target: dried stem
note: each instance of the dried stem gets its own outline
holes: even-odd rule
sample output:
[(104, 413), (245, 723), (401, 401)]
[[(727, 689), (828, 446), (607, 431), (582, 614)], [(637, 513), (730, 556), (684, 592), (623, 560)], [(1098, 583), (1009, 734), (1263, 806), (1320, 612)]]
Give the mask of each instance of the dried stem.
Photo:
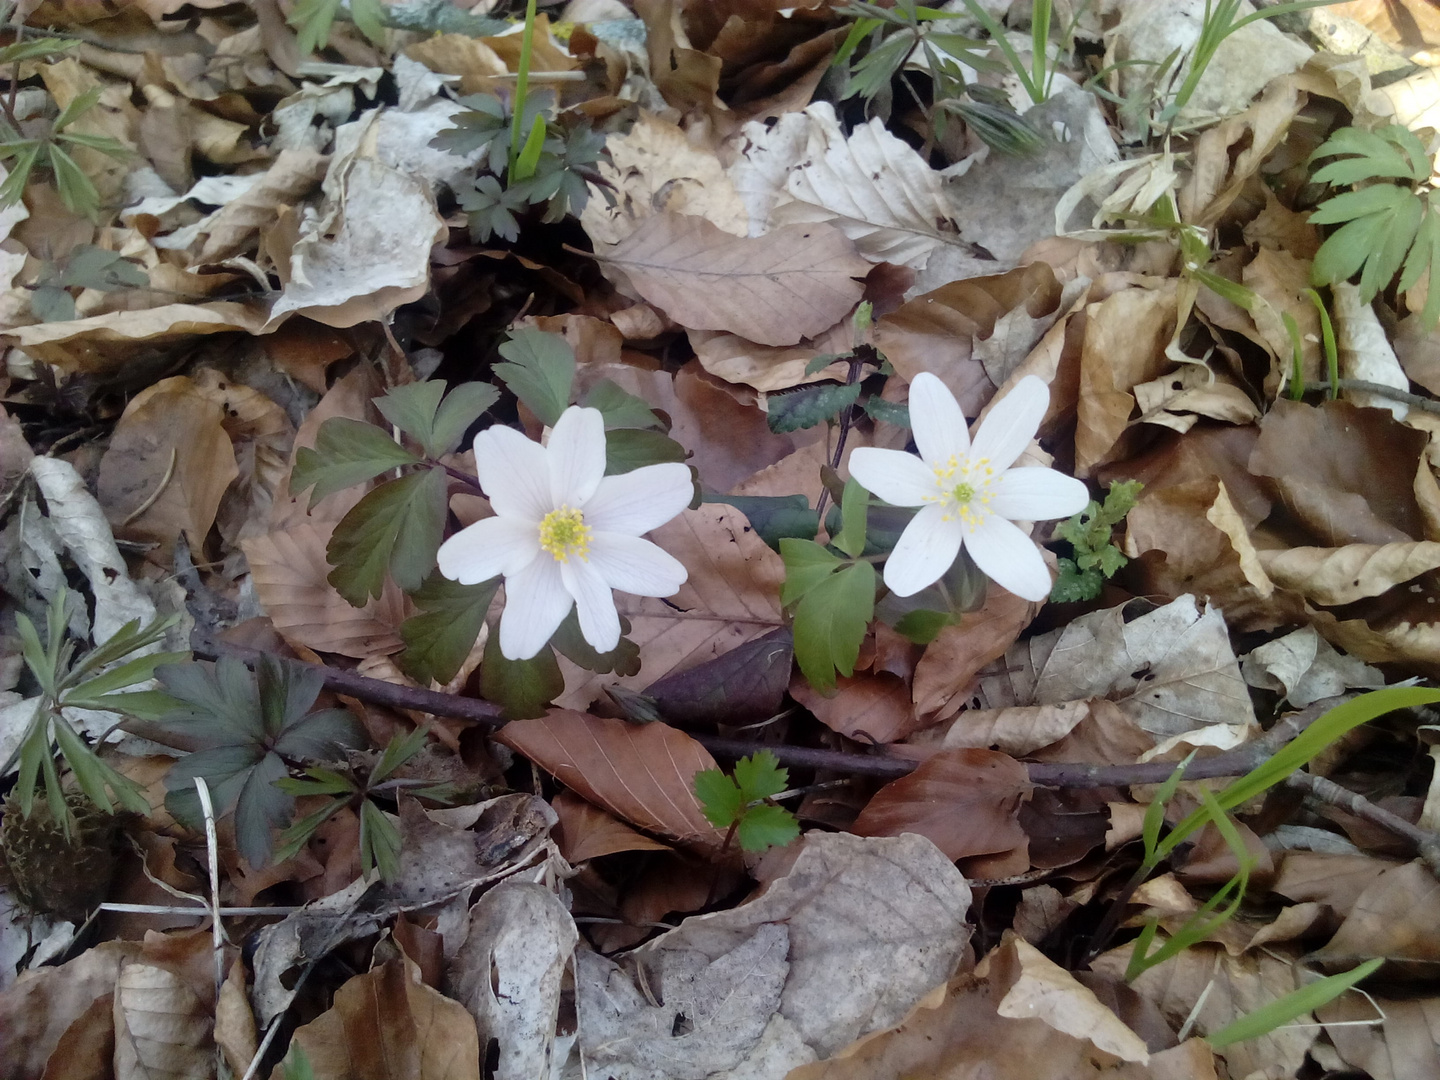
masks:
[(1440, 403), (1432, 399), (1383, 384), (1367, 381), (1347, 378), (1337, 380), (1338, 389), (1363, 392), (1403, 403), (1426, 412), (1440, 414)]

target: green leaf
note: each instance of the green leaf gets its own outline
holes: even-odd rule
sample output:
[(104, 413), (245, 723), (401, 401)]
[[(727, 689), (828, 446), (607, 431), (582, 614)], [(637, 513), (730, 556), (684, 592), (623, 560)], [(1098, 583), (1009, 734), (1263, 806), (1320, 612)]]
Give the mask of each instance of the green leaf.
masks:
[(1226, 1025), (1205, 1038), (1211, 1047), (1218, 1050), (1237, 1042), (1260, 1037), (1301, 1016), (1321, 1008), (1378, 970), (1384, 962), (1384, 957), (1376, 957), (1362, 963), (1350, 971), (1326, 977), (1298, 989)]
[(20, 202), (39, 154), (45, 144), (37, 140), (26, 140), (17, 144), (0, 154), (4, 159), (15, 158), (8, 170), (8, 175), (4, 182), (0, 184), (0, 207), (12, 206)]
[(763, 851), (772, 846), (782, 847), (793, 841), (800, 833), (799, 823), (793, 814), (781, 807), (767, 804), (748, 808), (740, 820), (736, 835), (742, 849), (751, 852)]
[(895, 404), (878, 397), (869, 397), (863, 407), (866, 413), (875, 421), (888, 423), (896, 427), (907, 428), (911, 427), (910, 416), (908, 406)]
[(552, 650), (546, 646), (531, 660), (515, 661), (507, 659), (499, 649), (499, 632), (490, 634), (487, 640), (481, 665), (481, 696), (500, 705), (505, 719), (522, 719), (543, 716), (550, 703), (564, 691), (564, 679)]
[(57, 191), (66, 207), (76, 214), (89, 217), (97, 213), (100, 205), (99, 193), (90, 179), (69, 154), (55, 141), (46, 146), (50, 168), (54, 176)]
[(61, 275), (60, 284), (66, 287), (92, 288), (104, 291), (110, 291), (126, 287), (142, 287), (149, 284), (148, 275), (136, 265), (115, 252), (87, 244), (77, 247), (71, 254)]
[(477, 177), (472, 188), (460, 190), (456, 199), (466, 212), (472, 239), (479, 243), (488, 242), (494, 234), (512, 243), (519, 238), (519, 223), (515, 215), (524, 211), (530, 202), (528, 190), (522, 185), (504, 188), (495, 176), (484, 174)]
[(696, 772), (693, 781), (694, 790), (701, 803), (703, 815), (718, 828), (727, 828), (736, 821), (745, 808), (745, 800), (737, 784), (719, 768)]
[(1058, 574), (1049, 599), (1057, 603), (1088, 601), (1098, 597), (1103, 587), (1103, 578), (1098, 568), (1080, 569), (1074, 560), (1062, 557), (1058, 561)]
[(291, 491), (297, 495), (313, 485), (310, 506), (339, 490), (366, 482), (390, 470), (420, 463), (421, 459), (394, 441), (389, 434), (371, 424), (347, 418), (333, 417), (320, 425), (314, 449), (302, 448), (298, 450), (291, 480)]
[(786, 579), (782, 587), (781, 598), (782, 605), (788, 607), (819, 586), (843, 565), (843, 561), (821, 545), (811, 540), (785, 538), (780, 541), (780, 551), (786, 570)]
[(802, 672), (814, 688), (824, 693), (834, 690), (836, 669), (846, 677), (852, 676), (859, 649), (874, 610), (875, 572), (871, 563), (859, 562), (829, 576), (804, 594), (795, 611), (794, 621), (795, 655)]
[(570, 401), (576, 365), (573, 351), (562, 336), (533, 329), (521, 329), (511, 333), (510, 340), (500, 345), (498, 352), (510, 362), (494, 364), (494, 372), (531, 412), (547, 426), (553, 426)]
[(31, 310), (41, 322), (63, 322), (75, 319), (77, 313), (74, 299), (66, 289), (52, 285), (38, 285), (31, 290), (30, 295)]
[(734, 771), (734, 779), (746, 802), (753, 802), (775, 796), (786, 790), (789, 785), (789, 771), (781, 766), (772, 751), (762, 750), (737, 761)]
[(517, 182), (529, 179), (536, 174), (536, 167), (545, 143), (547, 128), (545, 118), (541, 115), (535, 115), (532, 120), (527, 136), (516, 159), (511, 178)]
[(403, 738), (397, 734), (390, 739), (370, 775), (369, 782), (372, 786), (389, 778), (393, 772), (421, 751), (428, 741), (429, 731), (428, 725), (416, 728)]
[(894, 629), (915, 644), (928, 645), (937, 637), (940, 631), (953, 622), (952, 616), (947, 613), (922, 608), (907, 612), (894, 625)]
[(663, 425), (658, 417), (642, 399), (624, 390), (610, 379), (602, 379), (591, 388), (583, 402), (585, 406), (598, 409), (604, 418), (606, 429), (662, 429)]
[(578, 666), (597, 673), (606, 674), (612, 673), (622, 678), (637, 674), (641, 668), (639, 645), (623, 636), (630, 631), (630, 622), (621, 615), (622, 637), (616, 648), (606, 653), (600, 653), (586, 641), (580, 628), (576, 610), (572, 608), (550, 642), (555, 649)]
[(1361, 271), (1360, 293), (1363, 301), (1368, 302), (1401, 271), (1405, 256), (1416, 236), (1425, 208), (1420, 198), (1409, 191), (1389, 184), (1381, 184), (1337, 196), (1321, 204), (1311, 216), (1311, 222), (1317, 224), (1345, 223), (1324, 241), (1312, 264), (1312, 281), (1324, 286), (1346, 280)]
[(865, 549), (866, 539), (867, 511), (870, 497), (868, 492), (853, 478), (846, 482), (843, 494), (841, 509), (843, 528), (833, 539), (832, 544), (851, 558), (858, 558)]
[(154, 672), (168, 697), (181, 703), (162, 719), (161, 728), (204, 738), (211, 746), (240, 745), (266, 738), (256, 677), (237, 659), (226, 656), (213, 663), (201, 661), (161, 665)]
[[(351, 799), (347, 797), (334, 799), (318, 810), (296, 821), (283, 831), (277, 839), (278, 845), (273, 856), (275, 862), (280, 863), (296, 856), (323, 824), (341, 810), (348, 806)], [(292, 795), (314, 794), (313, 790), (299, 791), (293, 789), (304, 782), (283, 780), (276, 781), (276, 786)]]
[(152, 678), (157, 665), (187, 661), (190, 657), (189, 652), (176, 652), (152, 653), (117, 666), (65, 692), (61, 698), (64, 706), (91, 707), (93, 703), (113, 692)]
[(327, 45), (334, 18), (340, 7), (341, 0), (299, 0), (286, 22), (298, 29), (297, 42), (300, 52), (304, 54), (311, 53)]
[(606, 431), (606, 466), (605, 475), (619, 475), (647, 465), (669, 462), (684, 462), (687, 456), (684, 447), (661, 431), (625, 428)]
[(803, 373), (807, 377), (818, 373), (836, 362), (850, 358), (851, 354), (824, 353), (816, 356), (807, 363)]
[(1339, 155), (1355, 155), (1322, 167), (1313, 174), (1312, 182), (1351, 185), (1372, 179), (1386, 178), (1424, 181), (1431, 174), (1431, 163), (1423, 145), (1413, 133), (1401, 125), (1390, 125), (1375, 132), (1352, 127), (1340, 128), (1310, 156), (1311, 162)]
[(861, 387), (859, 383), (844, 384), (822, 383), (792, 392), (770, 395), (767, 401), (767, 420), (772, 431), (781, 434), (815, 426), (823, 422), (834, 420), (857, 400)]
[(283, 1063), (284, 1073), (283, 1080), (315, 1080), (313, 1069), (303, 1048), (298, 1042), (292, 1042), (291, 1047)]
[(93, 86), (71, 99), (53, 122), (53, 130), (57, 132), (63, 131), (99, 102), (102, 91), (100, 86)]
[(361, 607), (371, 598), (379, 598), (383, 591), (386, 570), (402, 591), (416, 591), (435, 566), (435, 556), (443, 537), (446, 509), (447, 479), (442, 468), (430, 468), (381, 485), (362, 498), (337, 525), (327, 548), (327, 557), (334, 568), (327, 579), (352, 606)]
[(81, 43), (78, 39), (70, 40), (46, 37), (16, 42), (0, 50), (0, 64), (7, 65), (35, 59), (46, 59), (79, 47)]
[(736, 496), (707, 493), (702, 495), (702, 502), (728, 504), (744, 514), (757, 534), (771, 548), (779, 552), (781, 541), (786, 538), (813, 540), (819, 528), (819, 516), (804, 496)]
[(497, 96), (486, 94), (477, 94), (459, 98), (459, 104), (466, 106), (466, 110), (451, 116), (452, 127), (441, 130), (430, 141), (430, 146), (467, 158), (477, 151), (485, 150), (476, 164), (481, 167), (490, 161), (492, 171), (502, 172), (508, 155), (509, 125), (508, 113), (504, 104)]
[(142, 691), (103, 695), (87, 701), (85, 707), (91, 709), (109, 711), (150, 721), (159, 721), (172, 712), (182, 703), (162, 691)]
[(384, 19), (385, 9), (380, 0), (350, 0), (350, 9), (353, 22), (371, 42), (381, 46), (384, 42)]
[(488, 383), (476, 382), (462, 384), (451, 391), (441, 404), (446, 384), (438, 379), (393, 388), (384, 396), (374, 399), (375, 406), (387, 420), (420, 443), (425, 454), (431, 458), (437, 458), (456, 449), (467, 428), (498, 399), (499, 392)]
[(401, 624), (399, 633), (406, 649), (397, 658), (402, 670), (424, 686), (434, 682), (445, 684), (454, 678), (477, 640), (489, 608), (500, 583), (499, 577), (474, 585), (464, 585), (446, 578), (437, 570), (410, 596), (419, 611)]
[(367, 799), (362, 803), (360, 815), (360, 843), (362, 871), (367, 876), (378, 868), (381, 878), (388, 882), (393, 881), (398, 873), (401, 838), (395, 825), (374, 802)]

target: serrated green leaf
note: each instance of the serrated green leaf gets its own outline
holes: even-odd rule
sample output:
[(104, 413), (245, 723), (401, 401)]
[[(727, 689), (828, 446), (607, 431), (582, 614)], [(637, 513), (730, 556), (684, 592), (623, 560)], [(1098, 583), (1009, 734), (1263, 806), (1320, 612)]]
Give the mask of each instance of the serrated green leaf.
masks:
[(701, 804), (703, 815), (718, 828), (727, 828), (736, 821), (744, 808), (746, 802), (739, 788), (733, 780), (718, 768), (696, 772), (693, 781), (694, 790)]
[(848, 358), (851, 354), (826, 353), (817, 355), (808, 362), (804, 370), (804, 375), (808, 377), (817, 373), (837, 362)]
[(793, 841), (800, 833), (799, 823), (793, 814), (779, 806), (764, 804), (749, 807), (741, 818), (736, 835), (742, 849), (749, 852), (763, 851), (771, 847), (783, 847)]
[(241, 745), (265, 739), (259, 693), (254, 675), (238, 660), (232, 657), (223, 657), (214, 663), (200, 661), (157, 666), (155, 674), (167, 695), (182, 703), (163, 718), (161, 727), (203, 737), (213, 746)]
[(384, 42), (385, 29), (383, 23), (385, 10), (380, 0), (350, 0), (350, 9), (353, 22), (371, 42), (381, 46)]
[(8, 168), (8, 175), (0, 187), (0, 207), (12, 206), (20, 202), (43, 145), (39, 140), (27, 140), (16, 144), (0, 156), (6, 159), (13, 157), (14, 161)]
[(819, 528), (819, 516), (804, 496), (735, 496), (707, 493), (702, 496), (702, 502), (726, 504), (732, 506), (746, 516), (756, 533), (772, 549), (779, 551), (781, 540), (788, 538), (813, 540)]
[(465, 433), (499, 398), (499, 391), (489, 383), (475, 381), (462, 384), (451, 389), (436, 412), (431, 437), (432, 455), (438, 457), (458, 449)]
[(1412, 197), (1398, 204), (1393, 212), (1387, 215), (1387, 223), (1379, 249), (1372, 252), (1364, 267), (1358, 284), (1362, 302), (1368, 302), (1388, 285), (1401, 270), (1405, 255), (1410, 249), (1424, 213), (1424, 203), (1417, 197)]
[(1057, 578), (1049, 598), (1054, 602), (1061, 603), (1083, 601), (1093, 599), (1099, 595), (1103, 585), (1103, 578), (1098, 568), (1080, 569), (1075, 561), (1067, 558), (1059, 558)]
[(664, 429), (661, 421), (647, 403), (638, 397), (624, 390), (610, 379), (602, 379), (594, 385), (584, 398), (583, 405), (599, 410), (603, 416), (606, 429)]
[(371, 598), (379, 598), (383, 591), (386, 570), (402, 591), (415, 591), (435, 567), (435, 557), (443, 537), (446, 509), (447, 476), (441, 468), (430, 468), (378, 486), (361, 499), (337, 525), (327, 548), (327, 557), (334, 568), (327, 579), (354, 607), (362, 607)]
[(1343, 154), (1357, 155), (1350, 159), (1334, 162), (1317, 170), (1311, 179), (1317, 183), (1353, 184), (1370, 179), (1389, 178), (1419, 181), (1428, 178), (1432, 167), (1423, 145), (1413, 133), (1401, 125), (1390, 125), (1375, 132), (1349, 127), (1339, 129), (1311, 155), (1311, 161)]
[(295, 797), (344, 794), (355, 794), (360, 790), (352, 779), (332, 770), (315, 767), (305, 769), (305, 776), (301, 778), (286, 777), (275, 782), (282, 791)]
[(159, 721), (183, 704), (163, 691), (140, 691), (103, 695), (86, 701), (84, 705), (86, 709), (109, 711), (150, 721)]
[(292, 759), (325, 760), (343, 757), (344, 748), (364, 746), (367, 740), (357, 720), (345, 709), (336, 708), (316, 711), (290, 723), (274, 742), (274, 750)]
[(798, 391), (770, 395), (766, 403), (768, 424), (773, 432), (781, 434), (816, 426), (821, 423), (834, 420), (857, 400), (861, 387), (859, 383), (843, 384), (826, 383), (802, 388)]
[(342, 0), (299, 0), (287, 20), (288, 24), (298, 29), (297, 44), (301, 53), (308, 54), (327, 45), (335, 16)]
[(323, 671), (315, 666), (284, 660), (272, 655), (266, 654), (261, 656), (255, 668), (254, 675), (259, 699), (262, 724), (267, 740), (275, 738), (305, 720), (324, 685)]
[(788, 770), (780, 766), (778, 760), (773, 753), (767, 750), (762, 750), (737, 761), (734, 770), (734, 778), (745, 801), (754, 802), (777, 795), (786, 790), (789, 784)]
[(870, 417), (878, 422), (885, 422), (897, 427), (906, 428), (911, 427), (910, 416), (908, 406), (895, 404), (878, 397), (870, 397), (864, 404), (864, 410)]
[(360, 817), (361, 821), (360, 840), (362, 871), (367, 876), (377, 868), (384, 881), (393, 881), (398, 872), (401, 838), (395, 825), (374, 802), (367, 799), (362, 803)]
[(455, 677), (477, 640), (489, 608), (500, 583), (499, 577), (474, 585), (464, 585), (446, 578), (436, 570), (410, 597), (419, 611), (401, 624), (399, 633), (406, 649), (398, 656), (398, 663), (405, 672), (424, 686), (432, 681), (445, 684)]
[(100, 99), (102, 89), (98, 85), (92, 87), (75, 96), (61, 111), (53, 123), (53, 130), (57, 132), (63, 131), (73, 122), (96, 105)]
[(836, 687), (835, 672), (851, 677), (868, 624), (873, 616), (876, 572), (870, 563), (859, 562), (831, 575), (807, 592), (796, 607), (794, 622), (795, 655), (802, 672), (815, 689), (827, 694)]
[(1128, 559), (1114, 544), (1108, 544), (1095, 553), (1098, 568), (1105, 577), (1113, 577), (1119, 570), (1128, 564)]
[(780, 550), (786, 570), (786, 578), (782, 587), (781, 598), (782, 605), (788, 607), (815, 589), (843, 565), (843, 561), (821, 545), (811, 540), (785, 538), (780, 541)]
[(500, 345), (498, 351), (509, 363), (494, 364), (494, 372), (519, 399), (547, 426), (553, 426), (570, 401), (576, 365), (573, 351), (562, 336), (533, 329), (521, 329), (511, 333), (510, 339)]
[(480, 670), (482, 697), (499, 705), (505, 719), (525, 719), (544, 715), (550, 703), (564, 691), (564, 678), (552, 650), (546, 646), (531, 660), (511, 661), (499, 649), (499, 633), (491, 633), (487, 639)]
[(89, 217), (98, 212), (100, 203), (99, 194), (93, 183), (75, 161), (55, 142), (50, 142), (46, 148), (50, 168), (56, 182), (56, 189), (67, 208), (79, 215)]
[(156, 667), (161, 664), (177, 663), (189, 660), (189, 653), (178, 651), (152, 654), (134, 659), (111, 669), (65, 692), (62, 697), (63, 705), (89, 708), (96, 701), (111, 693), (151, 678)]
[(437, 456), (431, 448), (434, 420), (446, 387), (442, 380), (429, 380), (390, 388), (384, 395), (372, 399), (372, 403), (386, 420), (421, 444), (426, 455)]
[(661, 431), (645, 429), (624, 428), (606, 431), (606, 476), (619, 475), (649, 465), (670, 462), (685, 462), (687, 454), (684, 447)]
[(1340, 194), (1322, 203), (1312, 213), (1309, 221), (1313, 224), (1336, 224), (1372, 215), (1392, 212), (1416, 197), (1407, 189), (1387, 184), (1380, 184), (1359, 190)]
[(528, 191), (523, 184), (504, 188), (494, 175), (484, 174), (477, 177), (472, 188), (462, 189), (457, 195), (457, 201), (466, 212), (471, 239), (479, 243), (488, 242), (494, 234), (513, 243), (519, 237), (519, 224), (516, 214), (525, 210), (530, 201)]
[(622, 637), (615, 649), (605, 653), (598, 652), (583, 636), (576, 611), (573, 607), (552, 638), (551, 645), (562, 655), (578, 666), (600, 674), (613, 674), (622, 678), (637, 674), (641, 666), (639, 646), (624, 635), (629, 633), (631, 627), (628, 619), (621, 615)]
[(397, 443), (385, 432), (371, 424), (347, 418), (334, 417), (325, 421), (318, 430), (315, 449), (301, 448), (297, 453), (290, 486), (292, 492), (297, 495), (313, 485), (310, 506), (339, 490), (366, 482), (392, 469), (420, 463), (421, 459)]
[[(277, 839), (277, 845), (273, 858), (278, 864), (296, 856), (324, 823), (349, 804), (349, 797), (333, 800), (318, 810), (295, 822), (283, 831)], [(277, 786), (293, 795), (310, 793), (298, 793), (290, 789), (293, 782), (281, 780), (276, 782)]]

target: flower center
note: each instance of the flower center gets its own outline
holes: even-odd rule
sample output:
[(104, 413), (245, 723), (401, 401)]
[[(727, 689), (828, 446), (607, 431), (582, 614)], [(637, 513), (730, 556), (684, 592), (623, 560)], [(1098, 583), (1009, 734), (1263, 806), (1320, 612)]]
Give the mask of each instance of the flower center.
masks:
[(561, 564), (567, 561), (572, 554), (586, 560), (592, 528), (584, 524), (582, 511), (563, 505), (549, 513), (541, 520), (539, 527), (539, 546)]
[(947, 461), (932, 466), (937, 488), (936, 495), (926, 497), (924, 501), (938, 503), (945, 509), (944, 520), (950, 520), (958, 516), (971, 532), (990, 515), (989, 505), (993, 497), (995, 471), (987, 458), (974, 459), (952, 455)]

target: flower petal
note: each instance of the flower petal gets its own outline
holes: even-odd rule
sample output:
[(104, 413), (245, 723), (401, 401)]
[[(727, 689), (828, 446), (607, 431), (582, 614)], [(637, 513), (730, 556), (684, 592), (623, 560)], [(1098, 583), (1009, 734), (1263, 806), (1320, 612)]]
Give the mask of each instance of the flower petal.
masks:
[(609, 532), (594, 532), (591, 538), (589, 549), (589, 561), (611, 588), (638, 596), (667, 597), (675, 594), (689, 576), (686, 567), (671, 555), (650, 541), (625, 534)]
[(1089, 492), (1083, 482), (1052, 469), (1031, 467), (1006, 470), (996, 482), (990, 510), (1006, 519), (1034, 521), (1068, 517), (1085, 508), (1089, 501)]
[(689, 468), (676, 461), (642, 467), (621, 475), (602, 478), (594, 494), (583, 507), (585, 523), (594, 530), (639, 535), (666, 523), (687, 507), (694, 496), (694, 487)]
[(938, 580), (953, 564), (961, 548), (963, 529), (959, 518), (945, 519), (945, 509), (938, 505), (926, 505), (905, 529), (885, 565), (884, 582), (898, 597), (910, 596)]
[(521, 570), (540, 553), (537, 526), (533, 523), (517, 518), (495, 516), (481, 520), (461, 530), (442, 544), (437, 553), (438, 567), (444, 576), (465, 585), (476, 584), (501, 574), (512, 575)]
[(933, 499), (940, 493), (936, 477), (930, 467), (913, 454), (881, 448), (863, 447), (853, 451), (849, 461), (849, 470), (853, 478), (871, 493), (893, 505), (900, 506), (920, 506), (928, 499)]
[(551, 498), (555, 507), (566, 505), (578, 509), (594, 494), (603, 477), (606, 464), (606, 440), (602, 414), (596, 409), (571, 406), (564, 411), (553, 427), (546, 450), (549, 468)]
[(474, 452), (479, 482), (497, 516), (518, 518), (536, 523), (554, 508), (550, 494), (550, 477), (545, 448), (511, 428), (497, 424), (481, 432), (474, 441)]
[(971, 453), (973, 459), (986, 458), (997, 473), (1010, 467), (1032, 440), (1048, 408), (1049, 392), (1047, 385), (1037, 376), (1030, 375), (1023, 378), (985, 416), (975, 434)]
[(961, 459), (970, 451), (970, 440), (964, 415), (952, 393), (938, 377), (928, 372), (922, 372), (911, 382), (908, 405), (913, 433), (918, 451), (927, 464), (943, 464), (952, 456)]
[(562, 578), (566, 588), (575, 600), (580, 629), (586, 641), (599, 652), (605, 653), (614, 649), (619, 643), (621, 631), (619, 618), (610, 587), (597, 569), (586, 559), (572, 558), (560, 564)]
[(529, 565), (506, 579), (506, 603), (500, 622), (500, 646), (502, 654), (509, 660), (527, 660), (533, 658), (546, 645), (570, 610), (574, 599), (563, 582), (559, 563), (551, 557), (535, 558)]
[(1051, 573), (1034, 542), (1012, 523), (992, 513), (965, 536), (965, 543), (976, 565), (985, 575), (1010, 592), (1028, 601), (1038, 602), (1048, 598), (1052, 587)]

